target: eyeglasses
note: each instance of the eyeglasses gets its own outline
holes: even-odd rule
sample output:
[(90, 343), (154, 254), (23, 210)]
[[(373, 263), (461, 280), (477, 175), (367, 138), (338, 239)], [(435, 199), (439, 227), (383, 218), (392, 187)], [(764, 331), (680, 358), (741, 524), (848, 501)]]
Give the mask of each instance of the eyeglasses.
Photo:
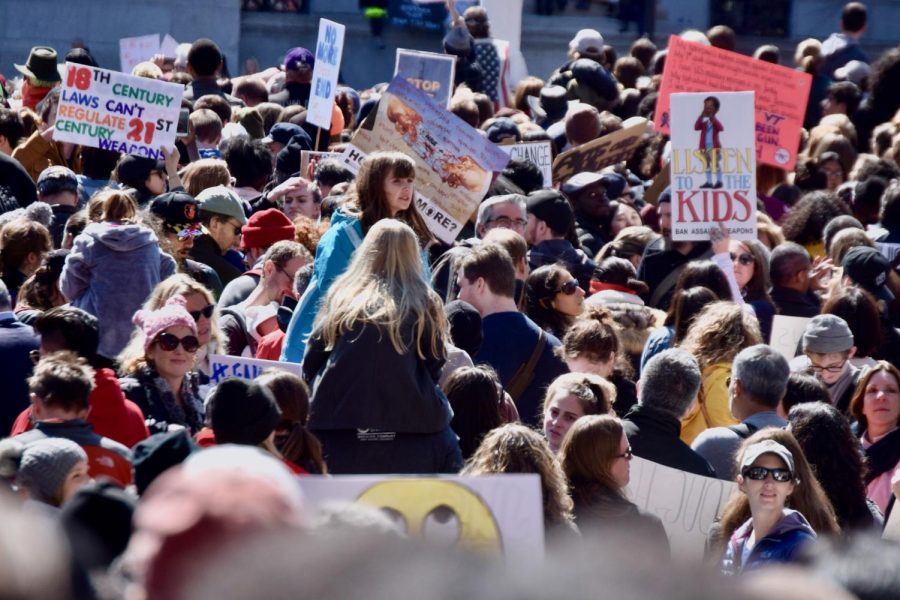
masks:
[(789, 469), (780, 468), (750, 467), (745, 467), (742, 471), (743, 476), (752, 480), (759, 481), (765, 480), (770, 473), (775, 482), (787, 482), (791, 480), (792, 474)]
[(835, 373), (839, 373), (844, 367), (848, 360), (849, 359), (845, 359), (838, 364), (825, 366), (815, 364), (810, 361), (810, 367), (814, 372), (818, 373), (822, 372)]
[(175, 351), (180, 344), (186, 352), (193, 353), (197, 351), (200, 344), (197, 337), (190, 335), (181, 338), (169, 333), (161, 333), (156, 337), (156, 342), (163, 351)]
[(199, 321), (202, 316), (210, 320), (216, 306), (211, 304), (206, 306), (202, 309), (198, 311), (189, 311), (189, 313), (195, 321)]
[(242, 227), (240, 226), (234, 226), (234, 235), (237, 236), (241, 236), (242, 234)]
[(487, 220), (486, 224), (495, 224), (500, 227), (506, 228), (519, 227), (525, 227), (527, 224), (527, 220), (519, 218), (515, 219), (508, 217), (502, 216)]
[(744, 266), (749, 266), (754, 264), (754, 259), (752, 255), (748, 253), (743, 253), (739, 255), (733, 254), (735, 253), (730, 253), (730, 257), (733, 263), (736, 261), (740, 264)]
[(631, 460), (632, 459), (634, 455), (633, 456), (632, 448), (629, 446), (623, 454), (619, 454), (614, 457), (619, 458), (623, 458), (627, 460)]
[(579, 287), (578, 280), (572, 279), (563, 284), (557, 289), (553, 290), (553, 294), (563, 293), (566, 295), (574, 295)]

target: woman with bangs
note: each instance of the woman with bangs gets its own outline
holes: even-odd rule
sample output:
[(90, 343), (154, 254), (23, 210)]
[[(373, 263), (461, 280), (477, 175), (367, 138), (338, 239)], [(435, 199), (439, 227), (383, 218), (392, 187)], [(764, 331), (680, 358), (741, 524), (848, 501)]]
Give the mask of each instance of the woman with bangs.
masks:
[(344, 274), (337, 278), (324, 299), (307, 346), (303, 364), (304, 377), (313, 387), (308, 426), (321, 441), (329, 471), (335, 474), (412, 473), (448, 473), (458, 471), (463, 464), (458, 440), (450, 427), (451, 414), (448, 401), (437, 385), (446, 356), (447, 325), (440, 300), (423, 275), (418, 238), (411, 227), (397, 220), (385, 218), (372, 225)]
[(336, 279), (346, 271), (355, 252), (374, 225), (385, 218), (394, 218), (408, 225), (417, 237), (423, 269), (427, 274), (427, 257), (425, 249), (433, 239), (415, 204), (415, 162), (400, 152), (377, 152), (367, 157), (363, 162), (355, 184), (355, 189), (349, 193), (347, 201), (332, 214), (330, 228), (322, 237), (317, 247), (312, 279), (294, 313), (287, 331), (281, 359), (292, 362), (302, 362), (307, 340), (323, 299)]

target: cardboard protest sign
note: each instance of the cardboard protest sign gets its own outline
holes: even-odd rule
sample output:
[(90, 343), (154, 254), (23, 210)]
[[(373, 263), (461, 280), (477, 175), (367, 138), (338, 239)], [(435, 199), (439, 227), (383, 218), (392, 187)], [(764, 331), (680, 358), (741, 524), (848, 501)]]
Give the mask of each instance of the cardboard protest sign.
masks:
[(301, 365), (297, 363), (265, 360), (243, 357), (212, 354), (210, 358), (210, 380), (214, 385), (224, 379), (232, 377), (245, 380), (253, 380), (260, 376), (266, 369), (273, 368), (283, 370), (302, 377)]
[(798, 347), (806, 328), (809, 318), (780, 315), (774, 315), (773, 320), (772, 329), (771, 333), (770, 346), (779, 352), (789, 361), (794, 358), (797, 354)]
[(308, 168), (311, 161), (314, 160), (319, 161), (328, 158), (339, 158), (343, 155), (338, 152), (329, 152), (307, 151), (301, 151), (300, 170), (299, 170), (301, 177), (306, 177)]
[(659, 517), (665, 528), (670, 543), (672, 555), (688, 561), (702, 560), (707, 536), (712, 525), (736, 487), (734, 482), (699, 476), (662, 465), (635, 456), (631, 462), (630, 482), (627, 491), (628, 497), (641, 508)]
[(718, 223), (724, 223), (733, 239), (756, 239), (756, 162), (753, 120), (753, 92), (717, 92), (713, 93), (685, 93), (673, 94), (670, 101), (672, 120), (671, 136), (670, 185), (672, 196), (672, 240), (709, 240), (709, 229), (718, 229)]
[(539, 141), (537, 142), (524, 142), (512, 144), (504, 144), (497, 146), (509, 155), (511, 159), (518, 159), (525, 160), (534, 164), (540, 169), (543, 177), (543, 186), (548, 188), (552, 186), (552, 168), (551, 164), (552, 154), (550, 141)]
[(387, 476), (308, 476), (297, 479), (306, 499), (313, 507), (329, 501), (359, 502), (384, 509), (401, 524), (411, 538), (454, 540), (460, 545), (492, 553), (502, 553), (510, 563), (527, 564), (542, 559), (544, 552), (543, 512), (539, 476), (532, 474), (516, 474), (473, 477), (458, 476), (434, 478)]
[(384, 149), (399, 150), (416, 160), (416, 205), (432, 232), (445, 243), (452, 243), (459, 233), (463, 224), (473, 213), (490, 186), (494, 173), (502, 170), (510, 159), (505, 153), (466, 123), (439, 105), (431, 98), (401, 77), (395, 77), (379, 102), (377, 112), (364, 122), (352, 139), (342, 158), (347, 166), (355, 172), (367, 154)]
[(455, 71), (456, 57), (448, 55), (397, 48), (394, 77), (401, 76), (444, 106), (449, 108), (453, 86)]
[(342, 56), (345, 29), (344, 25), (325, 19), (320, 19), (320, 23), (315, 55), (315, 59), (307, 117), (307, 121), (327, 131), (331, 128), (332, 110)]
[(646, 119), (634, 117), (625, 121), (622, 129), (562, 153), (557, 156), (552, 165), (553, 182), (563, 182), (575, 174), (584, 171), (594, 172), (608, 166), (628, 159), (641, 142), (644, 134), (652, 130), (652, 124)]
[(54, 140), (99, 148), (162, 160), (161, 147), (174, 148), (178, 120), (184, 88), (180, 85), (67, 62), (54, 129)]
[(794, 169), (812, 78), (809, 74), (710, 46), (685, 41), (676, 36), (670, 36), (666, 62), (656, 107), (655, 122), (657, 131), (668, 134), (673, 120), (669, 104), (671, 94), (679, 92), (719, 92), (751, 90), (755, 92), (755, 123), (757, 159), (762, 163), (786, 170)]
[(159, 52), (160, 44), (160, 39), (159, 34), (146, 35), (119, 39), (121, 72), (130, 74), (135, 66), (140, 63), (151, 59), (155, 54)]

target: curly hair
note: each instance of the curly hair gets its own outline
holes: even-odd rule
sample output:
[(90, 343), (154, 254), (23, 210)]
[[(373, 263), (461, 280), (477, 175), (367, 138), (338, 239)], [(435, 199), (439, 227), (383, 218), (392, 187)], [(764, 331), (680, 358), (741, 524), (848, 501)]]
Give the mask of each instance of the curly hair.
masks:
[(511, 473), (535, 473), (540, 475), (545, 527), (573, 522), (572, 512), (573, 504), (568, 492), (566, 479), (561, 467), (544, 437), (535, 431), (522, 424), (515, 423), (501, 426), (488, 433), (460, 474), (470, 476)]
[(566, 272), (564, 267), (557, 265), (546, 265), (536, 269), (529, 274), (525, 287), (526, 307), (525, 313), (540, 327), (548, 330), (558, 338), (562, 338), (567, 330), (574, 322), (574, 318), (557, 311), (551, 304), (560, 287), (564, 282), (563, 277)]
[(694, 355), (701, 369), (717, 363), (731, 363), (738, 352), (745, 348), (762, 342), (759, 326), (756, 319), (741, 307), (731, 302), (718, 301), (704, 307), (690, 327), (681, 347)]
[(611, 474), (611, 466), (618, 456), (620, 443), (624, 430), (619, 419), (610, 415), (590, 415), (578, 419), (572, 426), (563, 441), (559, 453), (559, 461), (568, 480), (573, 501), (578, 504), (582, 501), (586, 503), (600, 491), (610, 492), (625, 499), (624, 492)]
[(832, 404), (812, 402), (796, 405), (789, 412), (789, 429), (797, 440), (833, 507), (839, 524), (843, 528), (857, 524), (862, 525), (871, 524), (872, 517), (866, 502), (865, 474), (866, 470), (864, 454), (856, 436), (852, 432), (849, 420)]
[[(801, 513), (808, 521), (818, 535), (840, 534), (840, 528), (831, 503), (806, 458), (800, 445), (790, 431), (777, 428), (766, 428), (756, 432), (744, 440), (737, 454), (737, 464), (739, 465), (747, 448), (751, 445), (766, 440), (773, 440), (785, 447), (794, 458), (795, 468), (794, 476), (796, 481), (793, 493), (788, 498), (785, 504)], [(736, 490), (722, 509), (719, 535), (711, 544), (712, 548), (718, 551), (717, 556), (721, 555), (735, 530), (751, 517), (749, 502), (747, 496), (742, 492)]]
[(852, 214), (850, 208), (833, 193), (823, 190), (817, 190), (805, 194), (792, 209), (782, 222), (782, 230), (786, 239), (802, 245), (816, 244), (822, 241), (825, 227), (830, 220), (838, 216)]

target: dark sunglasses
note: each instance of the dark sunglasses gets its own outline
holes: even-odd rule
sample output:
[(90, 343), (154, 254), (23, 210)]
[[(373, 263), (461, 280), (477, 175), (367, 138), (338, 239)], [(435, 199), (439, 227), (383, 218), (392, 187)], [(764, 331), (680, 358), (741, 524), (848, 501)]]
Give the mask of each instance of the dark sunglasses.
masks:
[(779, 468), (775, 468), (771, 469), (763, 467), (745, 467), (742, 471), (743, 476), (752, 480), (759, 481), (764, 481), (769, 474), (771, 474), (775, 482), (789, 482), (792, 478), (792, 474), (789, 469)]
[(577, 280), (571, 279), (563, 284), (558, 288), (553, 291), (554, 295), (558, 293), (563, 293), (567, 295), (571, 295), (575, 294), (579, 286)]
[(743, 253), (739, 255), (733, 254), (735, 253), (730, 253), (730, 257), (733, 263), (736, 259), (741, 265), (748, 266), (754, 264), (754, 259), (752, 255), (748, 253)]
[(203, 316), (210, 320), (216, 306), (211, 304), (206, 306), (202, 309), (198, 311), (189, 311), (189, 313), (196, 322)]
[(235, 226), (234, 229), (234, 235), (237, 236), (241, 236), (242, 234), (242, 227), (238, 226)]
[(183, 347), (186, 352), (193, 353), (197, 351), (200, 344), (197, 337), (190, 335), (181, 338), (169, 333), (161, 333), (156, 337), (156, 342), (163, 351), (175, 351), (179, 344)]

